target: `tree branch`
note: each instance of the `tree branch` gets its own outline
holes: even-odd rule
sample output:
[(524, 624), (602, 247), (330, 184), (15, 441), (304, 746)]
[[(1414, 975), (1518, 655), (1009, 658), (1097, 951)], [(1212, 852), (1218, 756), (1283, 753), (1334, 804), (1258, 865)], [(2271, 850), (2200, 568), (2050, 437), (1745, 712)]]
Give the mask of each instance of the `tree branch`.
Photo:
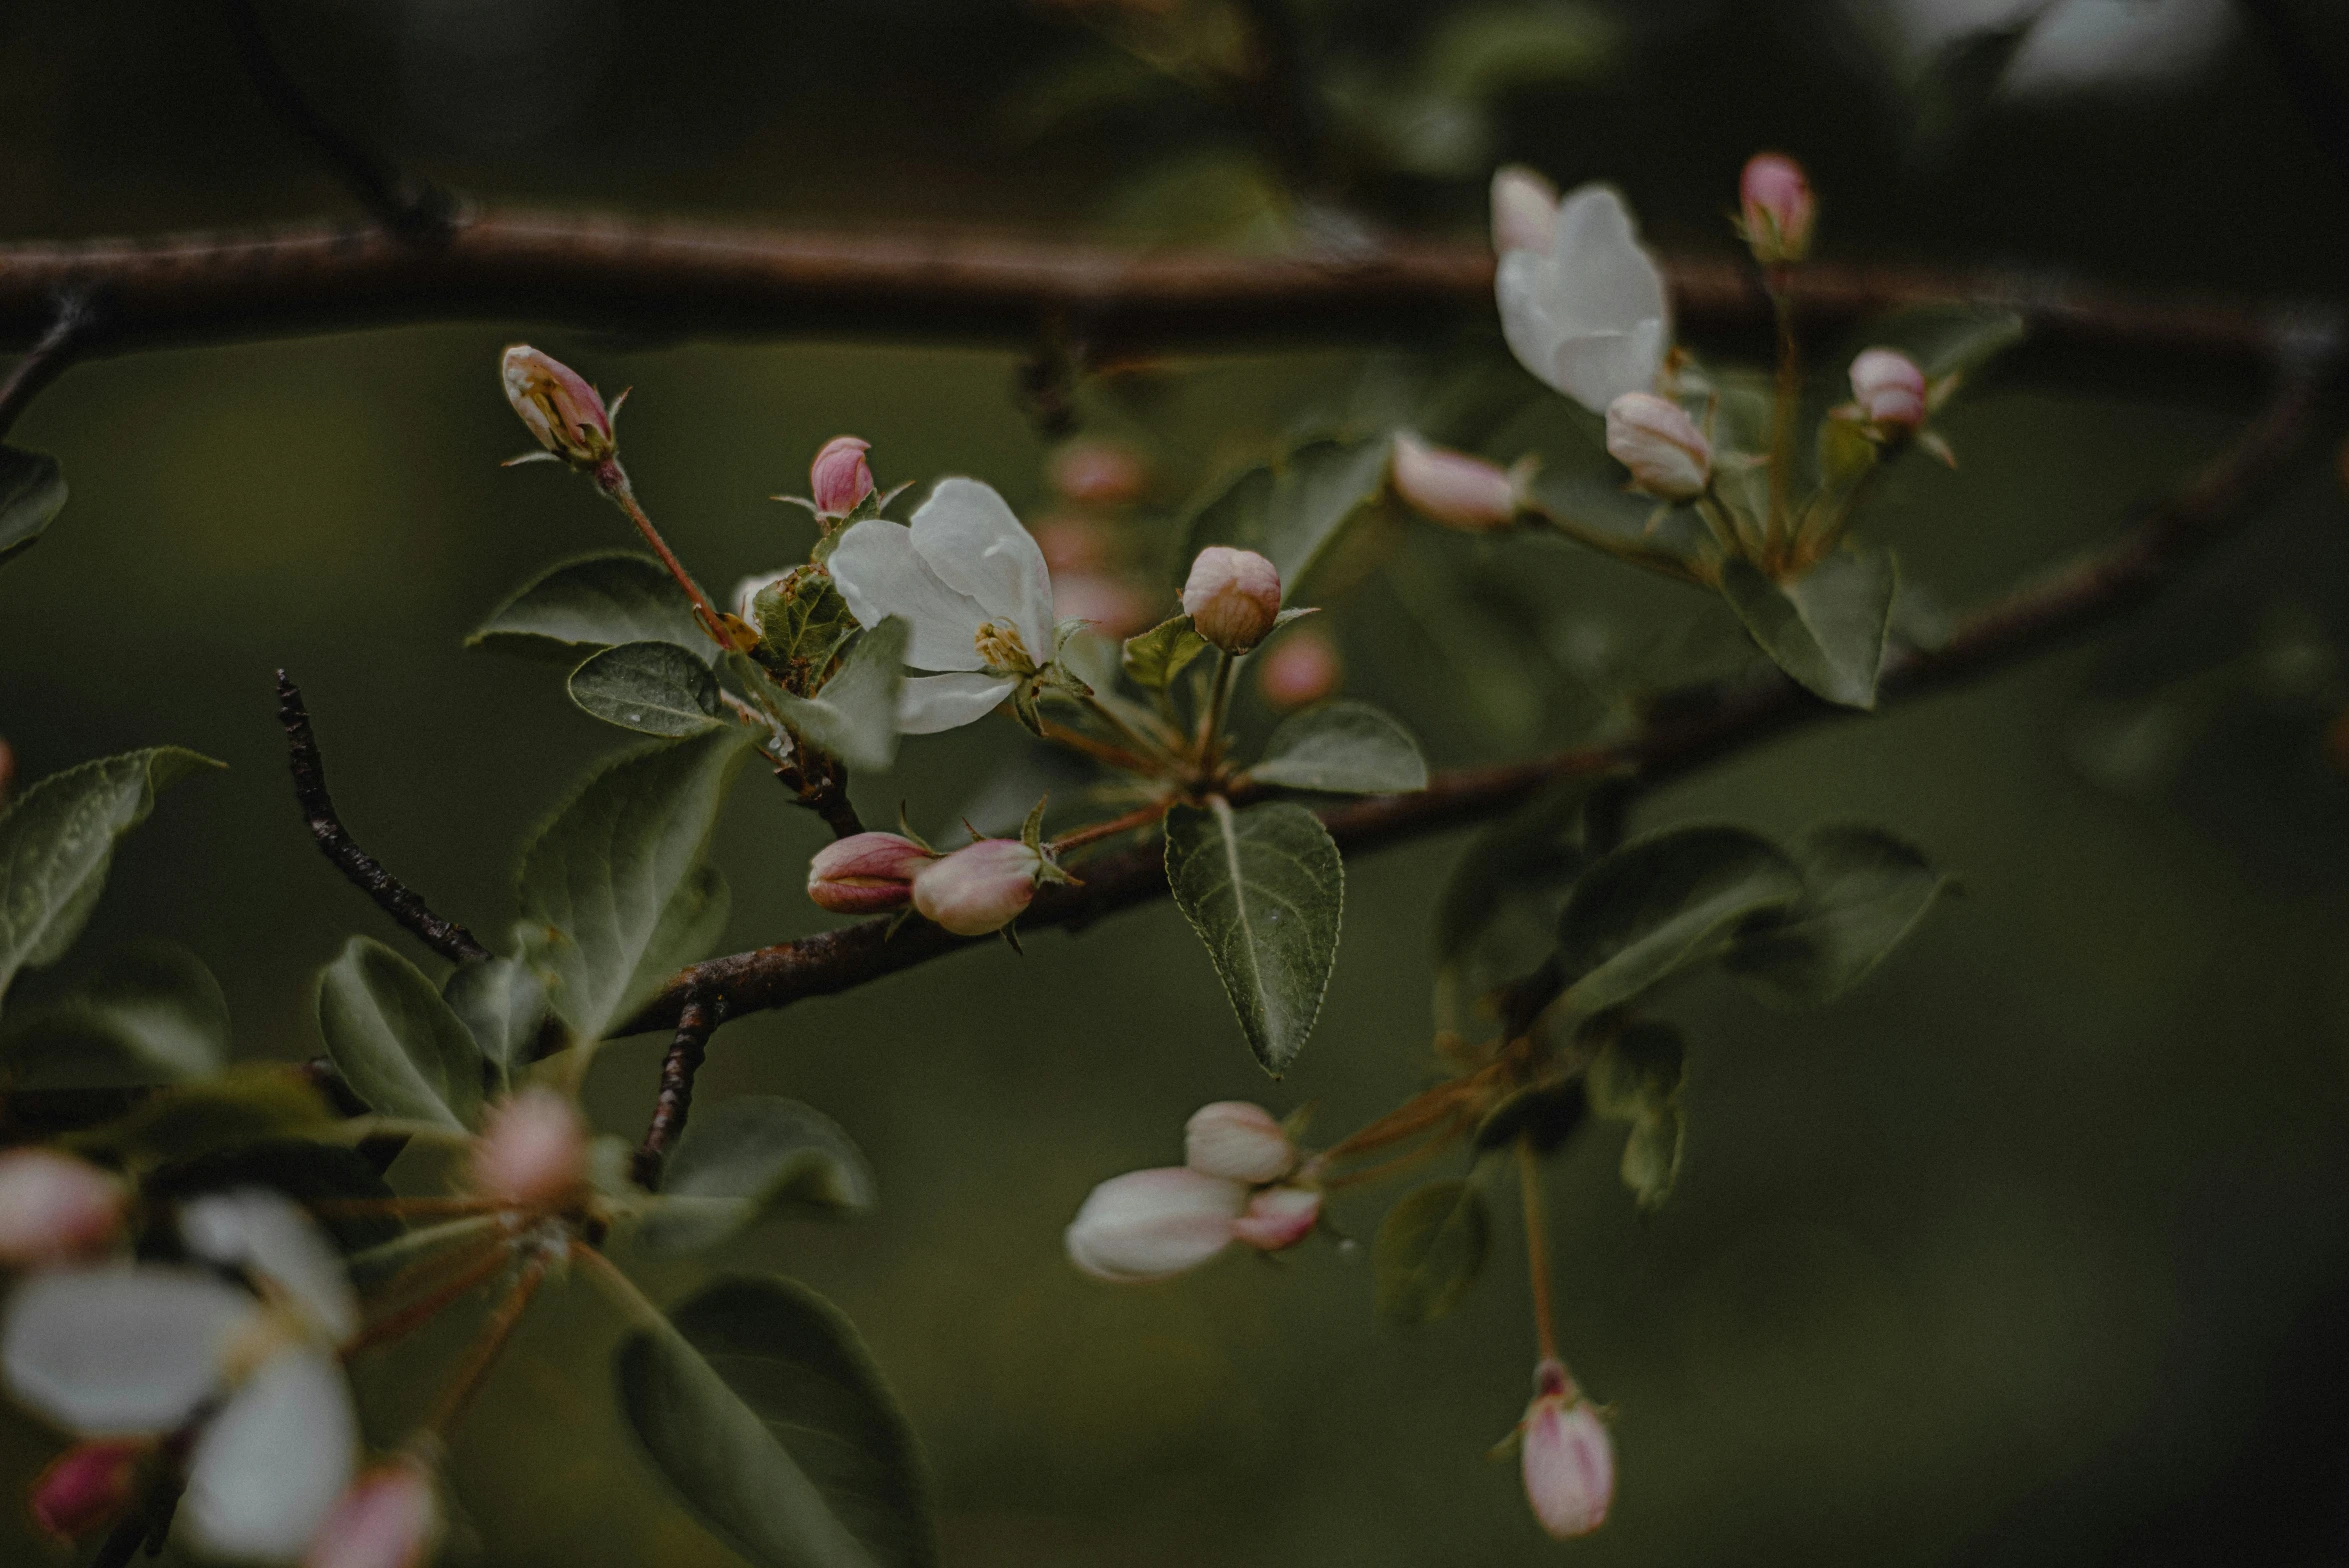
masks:
[[(1903, 648), (1889, 655), (1879, 686), (1880, 704), (1889, 705), (1985, 675), (2082, 634), (2143, 603), (2252, 512), (2276, 486), (2307, 438), (2336, 350), (2330, 335), (2285, 341), (2278, 384), (2268, 402), (2230, 447), (2113, 541), (1974, 611), (1936, 648)], [(1665, 693), (1634, 734), (1535, 761), (1445, 772), (1423, 792), (1365, 800), (1324, 810), (1320, 816), (1343, 852), (1357, 855), (1491, 819), (1513, 809), (1549, 785), (1574, 777), (1620, 774), (1626, 798), (1814, 722), (1852, 716), (1851, 710), (1825, 704), (1774, 669)], [(955, 937), (933, 924), (877, 919), (693, 966), (622, 1029), (623, 1034), (673, 1026), (689, 997), (721, 1006), (728, 1017), (842, 992), (989, 939)], [(1023, 920), (1024, 928), (1081, 930), (1107, 915), (1166, 894), (1161, 851), (1149, 844), (1097, 856), (1079, 865), (1082, 885), (1042, 887)]]
[(295, 792), (316, 843), (328, 860), (406, 930), (449, 961), (462, 964), (491, 956), (464, 926), (438, 916), (414, 893), (358, 846), (341, 823), (327, 789), (323, 763), (300, 692), (282, 669), (277, 675), (280, 721), (286, 733)]
[(720, 1006), (689, 998), (680, 1009), (673, 1042), (664, 1060), (654, 1112), (644, 1138), (633, 1159), (633, 1174), (637, 1184), (652, 1192), (659, 1190), (665, 1161), (684, 1130), (689, 1113), (695, 1079), (704, 1060), (708, 1042), (724, 1016)]

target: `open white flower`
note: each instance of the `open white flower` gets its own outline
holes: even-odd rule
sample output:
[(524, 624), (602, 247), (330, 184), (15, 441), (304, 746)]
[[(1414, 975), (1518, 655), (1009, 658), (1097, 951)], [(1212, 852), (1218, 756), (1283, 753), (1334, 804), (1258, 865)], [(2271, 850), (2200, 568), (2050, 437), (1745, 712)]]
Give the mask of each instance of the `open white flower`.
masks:
[(894, 615), (912, 626), (906, 661), (915, 669), (942, 673), (914, 676), (905, 682), (898, 719), (904, 733), (921, 734), (953, 729), (984, 716), (1054, 656), (1053, 595), (1049, 571), (1039, 546), (992, 487), (972, 479), (942, 479), (906, 527), (874, 517), (843, 532), (827, 563), (836, 585), (860, 624), (869, 628)]
[(190, 1253), (253, 1280), (250, 1291), (205, 1268), (165, 1264), (128, 1264), (47, 1271), (28, 1279), (10, 1303), (0, 1337), (0, 1360), (13, 1391), (29, 1406), (83, 1437), (165, 1434), (198, 1420), (178, 1520), (193, 1547), (209, 1555), (247, 1561), (298, 1561), (353, 1475), (361, 1434), (337, 1350), (359, 1327), (358, 1303), (334, 1250), (300, 1209), (276, 1193), (249, 1189), (191, 1200), (183, 1209), (181, 1232)]
[[(1638, 240), (1632, 216), (1616, 191), (1596, 184), (1579, 187), (1560, 203), (1544, 247), (1520, 246), (1503, 251), (1496, 275), (1496, 295), (1505, 337), (1516, 358), (1536, 377), (1599, 414), (1623, 393), (1651, 391), (1671, 342), (1670, 314), (1662, 274)], [(1506, 244), (1533, 233), (1522, 212), (1505, 224), (1496, 219), (1496, 237)], [(1511, 198), (1496, 178), (1496, 201)]]

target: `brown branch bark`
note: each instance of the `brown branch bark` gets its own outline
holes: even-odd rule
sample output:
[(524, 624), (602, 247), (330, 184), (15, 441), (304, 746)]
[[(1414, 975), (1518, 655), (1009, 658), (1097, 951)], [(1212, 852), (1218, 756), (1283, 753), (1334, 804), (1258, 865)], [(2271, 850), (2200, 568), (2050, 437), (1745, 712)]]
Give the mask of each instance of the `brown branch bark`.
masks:
[[(2273, 396), (2230, 447), (2113, 541), (1972, 612), (1937, 648), (1904, 648), (1889, 656), (1880, 684), (1880, 705), (1890, 705), (1989, 673), (2083, 633), (2144, 602), (2251, 512), (2285, 474), (2308, 436), (2334, 353), (2330, 338), (2286, 345), (2286, 362)], [(1852, 717), (1851, 710), (1829, 706), (1774, 670), (1668, 692), (1634, 734), (1535, 761), (1446, 772), (1420, 793), (1369, 799), (1324, 810), (1321, 817), (1343, 852), (1359, 854), (1477, 823), (1509, 811), (1556, 781), (1582, 776), (1620, 774), (1625, 798), (1822, 719)], [(891, 935), (891, 920), (878, 919), (699, 964), (684, 972), (622, 1032), (672, 1027), (689, 997), (722, 1006), (729, 1018), (848, 990), (990, 938), (958, 938), (927, 922), (910, 922)], [(1152, 843), (1094, 857), (1077, 865), (1081, 886), (1041, 888), (1022, 926), (1074, 930), (1167, 893), (1160, 850)]]
[(688, 998), (679, 1011), (674, 1039), (664, 1060), (654, 1110), (648, 1129), (633, 1158), (632, 1173), (637, 1184), (650, 1191), (659, 1190), (666, 1159), (684, 1130), (689, 1115), (694, 1084), (706, 1054), (708, 1042), (724, 1016), (721, 1005)]

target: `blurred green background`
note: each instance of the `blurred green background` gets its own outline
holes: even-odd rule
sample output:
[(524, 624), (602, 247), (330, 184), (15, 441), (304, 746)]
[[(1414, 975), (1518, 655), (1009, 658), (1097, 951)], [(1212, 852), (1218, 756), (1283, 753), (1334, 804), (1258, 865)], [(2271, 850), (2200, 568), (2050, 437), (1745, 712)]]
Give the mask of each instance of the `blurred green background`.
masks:
[[(1367, 1254), (1324, 1245), (1122, 1292), (1073, 1273), (1059, 1231), (1096, 1180), (1179, 1157), (1181, 1119), (1210, 1098), (1257, 1097), (1335, 1137), (1429, 1076), (1428, 904), (1457, 839), (1354, 861), (1340, 962), (1313, 1045), (1278, 1086), (1254, 1068), (1195, 941), (1164, 905), (725, 1028), (700, 1091), (795, 1094), (843, 1122), (879, 1169), (884, 1207), (855, 1227), (767, 1226), (730, 1262), (807, 1279), (859, 1322), (927, 1444), (950, 1565), (2317, 1563), (2349, 1556), (2349, 896), (2349, 784), (2323, 756), (2349, 602), (2340, 481), (2325, 463), (2173, 600), (2098, 642), (1883, 718), (1808, 731), (1651, 799), (1637, 827), (1727, 816), (1777, 832), (1859, 816), (1923, 843), (1966, 887), (1862, 990), (1820, 1015), (1776, 1015), (1726, 987), (1687, 992), (1689, 1147), (1678, 1192), (1644, 1220), (1614, 1175), (1621, 1129), (1594, 1126), (1552, 1171), (1564, 1350), (1618, 1416), (1617, 1515), (1590, 1541), (1550, 1544), (1486, 1448), (1518, 1419), (1533, 1355), (1514, 1223), (1465, 1311), (1415, 1335), (1373, 1320)], [(484, 610), (551, 558), (624, 541), (622, 521), (559, 469), (496, 467), (526, 443), (492, 376), (497, 348), (522, 332), (632, 398), (629, 469), (675, 545), (713, 586), (803, 552), (808, 526), (774, 502), (829, 435), (864, 434), (883, 482), (972, 472), (1036, 515), (1050, 446), (1016, 406), (1011, 352), (899, 344), (646, 344), (514, 321), (152, 353), (74, 369), (12, 437), (64, 461), (74, 499), (39, 548), (0, 571), (0, 726), (28, 779), (91, 756), (168, 740), (232, 765), (175, 790), (122, 854), (92, 930), (32, 998), (138, 937), (185, 942), (222, 976), (246, 1052), (311, 1055), (310, 977), (351, 932), (392, 933), (311, 849), (287, 792), (269, 682), (282, 665), (304, 685), (353, 831), (446, 913), (492, 934), (511, 916), (506, 867), (527, 828), (616, 736), (567, 706), (556, 670), (460, 649)], [(1279, 244), (1289, 232), (1241, 127), (1193, 94), (1081, 95), (1126, 67), (1066, 9), (977, 0), (629, 5), (615, 0), (283, 0), (262, 9), (330, 110), (477, 196), (827, 224), (968, 221), (1073, 236)], [(1501, 157), (1623, 185), (1659, 243), (1725, 253), (1738, 163), (1765, 144), (1802, 156), (1824, 192), (1826, 252), (2316, 295), (2338, 289), (2349, 178), (2323, 158), (2253, 34), (2225, 28), (2198, 72), (2134, 94), (1987, 95), (1890, 67), (1848, 6), (1538, 5), (1553, 28), (1427, 152), (1349, 152), (1345, 200), (1366, 222), (1476, 236), (1485, 174)], [(18, 0), (0, 15), (0, 233), (29, 238), (300, 217), (342, 199), (257, 105), (208, 6)], [(1575, 687), (1576, 648), (1661, 680), (1737, 647), (1721, 611), (1588, 554), (1438, 538), (1413, 526), (1335, 614), (1356, 692), (1407, 712), (1441, 763), (1526, 753), (1586, 730), (1612, 693)], [(2220, 444), (2253, 399), (2248, 380), (2023, 352), (1948, 418), (1963, 469), (1904, 468), (1864, 522), (1929, 601), (1955, 606), (2106, 530)], [(466, 1552), (499, 1564), (727, 1562), (626, 1449), (596, 1347), (616, 1326), (583, 1289), (535, 1318), (456, 1444)], [(1171, 506), (1228, 454), (1352, 397), (1368, 358), (1328, 350), (1161, 365), (1135, 393), (1087, 395), (1094, 424), (1149, 453)], [(753, 778), (722, 830), (737, 947), (817, 929), (801, 880), (821, 828)], [(910, 744), (895, 775), (857, 781), (866, 815), (942, 823), (1019, 749), (1009, 724)], [(1457, 5), (1300, 4), (1362, 80), (1415, 81)], [(647, 1114), (661, 1041), (611, 1047), (590, 1089), (600, 1125), (634, 1136)], [(1428, 655), (1393, 605), (1423, 573), (1455, 591), (1453, 642)], [(396, 1408), (432, 1343), (370, 1375)], [(0, 1558), (49, 1560), (6, 1505)], [(1337, 1205), (1363, 1238), (1398, 1188)], [(42, 1441), (19, 1424), (4, 1441), (19, 1475)], [(648, 1265), (656, 1296), (692, 1280)]]

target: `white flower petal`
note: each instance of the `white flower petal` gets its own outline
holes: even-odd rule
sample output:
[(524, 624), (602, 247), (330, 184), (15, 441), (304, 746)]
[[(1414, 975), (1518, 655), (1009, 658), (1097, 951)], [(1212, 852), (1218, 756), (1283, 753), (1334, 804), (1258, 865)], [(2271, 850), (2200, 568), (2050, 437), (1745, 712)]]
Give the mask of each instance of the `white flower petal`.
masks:
[(1628, 209), (1613, 190), (1591, 184), (1570, 194), (1560, 208), (1554, 247), (1548, 255), (1515, 249), (1502, 257), (1496, 276), (1496, 298), (1509, 348), (1530, 372), (1598, 413), (1624, 392), (1650, 390), (1670, 343), (1670, 316), (1661, 273), (1639, 243)]
[(275, 1191), (255, 1187), (204, 1196), (183, 1204), (180, 1220), (181, 1235), (192, 1253), (228, 1267), (245, 1268), (280, 1287), (319, 1334), (338, 1343), (356, 1334), (360, 1319), (358, 1303), (343, 1263), (330, 1241), (302, 1208)]
[(1569, 330), (1626, 330), (1638, 322), (1667, 317), (1668, 305), (1661, 273), (1638, 241), (1630, 212), (1617, 192), (1602, 185), (1586, 185), (1569, 194), (1560, 208), (1553, 260), (1564, 282), (1562, 322)]
[(978, 601), (948, 586), (923, 562), (906, 527), (877, 518), (858, 523), (845, 532), (826, 563), (836, 585), (860, 624), (869, 628), (892, 615), (903, 616), (913, 628), (906, 661), (916, 668), (953, 671), (983, 668), (975, 641), (978, 626), (988, 618)]
[(44, 1272), (26, 1281), (10, 1303), (0, 1353), (11, 1388), (26, 1404), (78, 1433), (90, 1436), (160, 1432), (183, 1422), (220, 1384), (228, 1343), (263, 1309), (252, 1295), (204, 1272), (153, 1265)]
[(1015, 687), (1017, 682), (976, 673), (953, 673), (909, 678), (903, 684), (899, 708), (899, 729), (906, 734), (937, 733), (971, 723), (991, 712)]
[(913, 547), (942, 582), (975, 600), (992, 620), (1010, 619), (1017, 627), (1032, 659), (1041, 666), (1052, 656), (1053, 603), (1049, 569), (1040, 548), (995, 489), (977, 480), (955, 477), (941, 480), (910, 521)]
[(1131, 1172), (1101, 1183), (1090, 1193), (1064, 1235), (1066, 1254), (1081, 1271), (1110, 1282), (1135, 1283), (1164, 1279), (1209, 1261), (1231, 1243), (1234, 1225), (1249, 1200), (1245, 1185), (1178, 1166)]
[(246, 1561), (298, 1562), (354, 1474), (360, 1434), (351, 1396), (337, 1357), (324, 1347), (301, 1346), (282, 1351), (266, 1360), (200, 1432), (194, 1445), (179, 1517), (192, 1544), (207, 1554)]

